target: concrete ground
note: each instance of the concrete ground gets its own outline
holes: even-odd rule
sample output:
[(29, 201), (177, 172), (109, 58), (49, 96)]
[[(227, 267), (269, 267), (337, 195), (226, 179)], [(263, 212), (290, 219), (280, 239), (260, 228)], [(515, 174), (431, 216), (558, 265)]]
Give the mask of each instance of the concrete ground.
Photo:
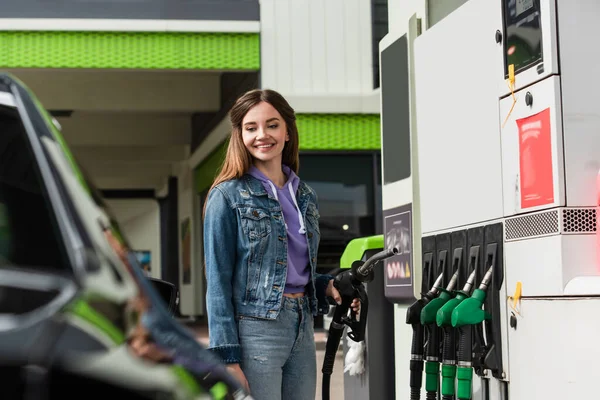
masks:
[[(340, 345), (336, 358), (333, 372), (330, 383), (330, 400), (344, 400), (343, 353)], [(325, 349), (325, 345), (327, 340), (327, 331), (321, 330), (315, 331), (315, 340), (317, 351), (317, 387), (315, 400), (322, 400), (322, 371)], [(208, 345), (208, 334), (207, 325), (200, 323), (191, 323), (185, 320), (180, 322), (182, 322), (196, 332), (196, 336), (201, 343)]]

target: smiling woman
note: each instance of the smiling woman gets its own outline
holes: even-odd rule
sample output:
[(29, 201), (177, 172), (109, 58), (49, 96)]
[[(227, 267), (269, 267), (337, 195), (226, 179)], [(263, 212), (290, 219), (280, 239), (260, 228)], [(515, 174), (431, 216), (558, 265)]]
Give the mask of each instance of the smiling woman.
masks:
[[(328, 312), (328, 296), (339, 302), (340, 297), (333, 285), (332, 276), (316, 273), (317, 256), (320, 239), (318, 200), (315, 191), (297, 176), (299, 163), (299, 141), (294, 110), (280, 94), (271, 90), (253, 90), (241, 96), (230, 111), (232, 130), (223, 167), (208, 193), (204, 216), (204, 245), (207, 286), (207, 307), (210, 347), (229, 367), (230, 371), (248, 388), (254, 398), (268, 400), (314, 400), (316, 388), (316, 357), (313, 317)], [(355, 300), (352, 306), (356, 311), (360, 304)]]

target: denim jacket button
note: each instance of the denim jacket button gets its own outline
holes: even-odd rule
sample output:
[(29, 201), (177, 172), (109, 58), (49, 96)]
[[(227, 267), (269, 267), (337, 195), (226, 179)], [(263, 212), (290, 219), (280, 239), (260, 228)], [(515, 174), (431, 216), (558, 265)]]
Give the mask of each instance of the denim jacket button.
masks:
[(312, 238), (313, 235), (312, 232), (309, 232), (308, 234), (308, 238)]
[(259, 215), (259, 213), (255, 210), (251, 213), (256, 217), (260, 216)]

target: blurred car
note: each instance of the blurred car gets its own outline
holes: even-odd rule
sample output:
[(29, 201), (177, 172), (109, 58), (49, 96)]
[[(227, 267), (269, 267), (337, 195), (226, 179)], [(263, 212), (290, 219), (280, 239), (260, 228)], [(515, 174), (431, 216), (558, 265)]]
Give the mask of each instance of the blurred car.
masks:
[(68, 394), (124, 395), (131, 399), (250, 399), (221, 363), (195, 339), (194, 335), (171, 317), (177, 301), (176, 287), (164, 281), (147, 279), (118, 225), (92, 183), (78, 165), (62, 137), (59, 126), (24, 84), (10, 74), (0, 73), (0, 374), (1, 378), (0, 399), (62, 399)]

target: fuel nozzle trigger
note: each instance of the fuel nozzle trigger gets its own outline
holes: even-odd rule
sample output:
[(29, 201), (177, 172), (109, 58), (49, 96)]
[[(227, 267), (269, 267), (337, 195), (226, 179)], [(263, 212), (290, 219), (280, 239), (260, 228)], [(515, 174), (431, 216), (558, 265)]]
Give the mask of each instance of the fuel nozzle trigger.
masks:
[[(336, 305), (333, 321), (350, 327), (351, 332), (348, 332), (348, 337), (354, 341), (359, 342), (365, 339), (366, 325), (368, 310), (368, 297), (364, 286), (362, 282), (356, 278), (356, 272), (359, 267), (365, 263), (362, 261), (355, 261), (350, 270), (343, 272), (335, 276), (333, 285), (339, 292), (342, 301), (340, 305)], [(360, 312), (358, 316), (356, 312), (352, 310), (351, 305), (354, 298), (360, 299)]]
[(343, 317), (343, 323), (351, 328), (351, 332), (348, 332), (348, 337), (356, 342), (364, 341), (365, 337), (367, 317), (368, 313), (368, 297), (365, 289), (363, 284), (356, 288), (356, 298), (359, 298), (360, 302), (360, 310), (358, 319), (357, 314), (351, 307), (350, 309), (350, 317)]

